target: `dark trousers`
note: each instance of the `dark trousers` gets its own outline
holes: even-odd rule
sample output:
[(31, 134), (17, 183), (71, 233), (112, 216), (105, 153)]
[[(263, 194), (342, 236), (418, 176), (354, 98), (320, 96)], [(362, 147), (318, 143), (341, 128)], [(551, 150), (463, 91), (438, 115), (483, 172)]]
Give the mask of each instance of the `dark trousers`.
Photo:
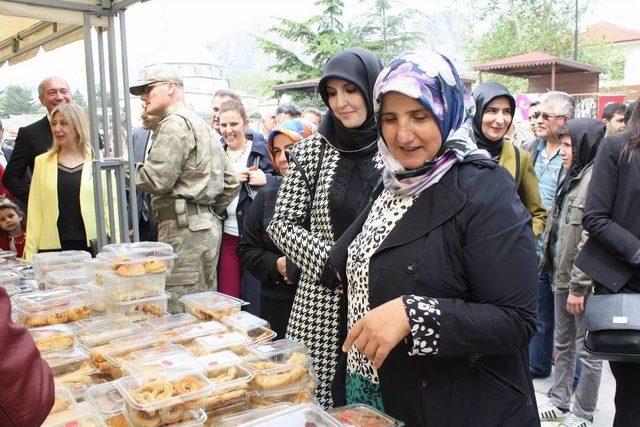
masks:
[(293, 295), (284, 294), (280, 296), (276, 296), (273, 292), (268, 295), (262, 293), (260, 300), (260, 317), (269, 321), (272, 330), (277, 333), (277, 338), (284, 338), (285, 336), (293, 303)]
[(638, 405), (638, 401), (640, 394), (640, 364), (636, 363), (614, 362), (609, 362), (611, 370), (616, 381), (615, 404), (616, 409), (613, 427), (635, 427), (640, 425), (640, 405)]
[(543, 274), (538, 277), (538, 299), (537, 324), (536, 331), (529, 344), (530, 366), (531, 373), (536, 376), (550, 376), (552, 367), (552, 357), (554, 334), (554, 298), (551, 286), (551, 274)]

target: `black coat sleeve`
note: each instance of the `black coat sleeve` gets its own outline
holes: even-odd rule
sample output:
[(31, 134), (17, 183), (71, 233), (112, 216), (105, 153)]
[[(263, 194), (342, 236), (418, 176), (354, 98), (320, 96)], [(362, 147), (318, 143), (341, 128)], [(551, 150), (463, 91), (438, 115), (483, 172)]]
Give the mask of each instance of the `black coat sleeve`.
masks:
[(268, 251), (267, 248), (266, 235), (263, 224), (265, 191), (259, 191), (247, 211), (244, 220), (244, 230), (240, 240), (237, 252), (241, 261), (243, 266), (255, 277), (262, 283), (266, 283), (275, 284), (280, 276), (277, 269), (276, 261), (282, 255)]
[[(464, 299), (454, 298), (438, 298), (438, 305), (441, 312), (438, 352), (440, 356), (466, 356), (477, 353), (484, 355), (513, 354), (527, 346), (534, 331), (536, 318), (537, 280), (535, 247), (533, 233), (529, 225), (530, 217), (517, 197), (513, 180), (502, 167), (489, 170), (485, 169), (461, 177), (460, 186), (468, 197), (465, 206), (456, 219), (458, 234), (462, 244), (463, 273), (466, 280), (468, 297)], [(474, 167), (466, 166), (467, 171)]]
[(599, 243), (606, 250), (617, 258), (631, 265), (633, 256), (640, 250), (640, 240), (632, 233), (611, 219), (612, 212), (616, 198), (620, 196), (618, 192), (619, 162), (627, 162), (626, 158), (621, 159), (621, 141), (617, 136), (601, 144), (596, 155), (592, 176), (588, 189), (583, 218), (583, 227), (589, 233), (590, 237)]
[(24, 178), (30, 164), (29, 142), (26, 134), (25, 128), (20, 128), (17, 135), (13, 152), (7, 164), (4, 174), (3, 183), (8, 190), (20, 201), (26, 206), (28, 200), (29, 186)]

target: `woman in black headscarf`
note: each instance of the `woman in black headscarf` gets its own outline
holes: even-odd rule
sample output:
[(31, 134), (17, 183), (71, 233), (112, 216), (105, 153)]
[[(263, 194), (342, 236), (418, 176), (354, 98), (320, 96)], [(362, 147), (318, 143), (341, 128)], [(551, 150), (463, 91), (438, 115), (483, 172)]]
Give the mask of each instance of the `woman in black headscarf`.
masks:
[(515, 179), (518, 192), (520, 198), (532, 217), (532, 227), (536, 238), (540, 237), (544, 229), (547, 216), (546, 210), (542, 204), (539, 192), (538, 183), (531, 158), (529, 153), (514, 146), (505, 136), (512, 123), (515, 110), (515, 100), (508, 90), (501, 84), (493, 82), (480, 84), (473, 93), (476, 106), (476, 110), (473, 120), (473, 138), (479, 148), (487, 150), (493, 158), (497, 159), (500, 165), (506, 168)]
[(333, 289), (335, 281), (334, 270), (327, 262), (331, 246), (349, 226), (365, 206), (380, 174), (381, 163), (377, 147), (377, 135), (372, 98), (373, 87), (382, 67), (377, 57), (367, 50), (355, 48), (345, 50), (333, 56), (326, 63), (319, 85), (320, 93), (329, 110), (323, 117), (317, 134), (295, 146), (292, 153), (289, 169), (281, 187), (273, 219), (268, 229), (271, 238), (290, 260), (302, 270), (287, 332), (287, 337), (302, 342), (309, 348), (318, 380), (317, 399), (322, 406), (332, 407), (330, 387), (335, 372), (341, 342), (340, 319), (340, 294)]

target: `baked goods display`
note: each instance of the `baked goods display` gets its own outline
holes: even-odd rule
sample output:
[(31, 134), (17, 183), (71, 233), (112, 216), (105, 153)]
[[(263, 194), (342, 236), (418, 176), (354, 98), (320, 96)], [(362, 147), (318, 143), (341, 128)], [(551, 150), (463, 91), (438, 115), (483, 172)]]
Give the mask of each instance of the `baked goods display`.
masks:
[(403, 424), (372, 407), (368, 405), (360, 404), (350, 405), (337, 408), (329, 409), (329, 414), (342, 423), (343, 426), (362, 427), (391, 427), (402, 426)]
[(179, 299), (185, 306), (186, 311), (201, 320), (224, 320), (226, 317), (238, 312), (245, 302), (241, 300), (215, 291), (186, 295)]
[(71, 329), (65, 325), (55, 325), (53, 326), (29, 329), (29, 331), (38, 349), (43, 353), (67, 349), (73, 347), (76, 342)]
[(74, 322), (87, 318), (92, 312), (90, 305), (93, 301), (93, 297), (87, 289), (80, 286), (75, 286), (67, 288), (34, 292), (15, 296), (13, 302), (18, 322), (27, 327), (32, 328)]
[(147, 320), (164, 315), (167, 309), (167, 303), (170, 295), (166, 292), (161, 293), (163, 294), (153, 297), (123, 301), (116, 301), (111, 299), (107, 299), (107, 305), (106, 310), (107, 314), (120, 314), (124, 316), (131, 322), (138, 322)]
[(123, 397), (124, 401), (125, 412), (135, 425), (146, 426), (161, 426), (181, 422), (191, 410), (201, 410), (206, 395), (212, 391), (212, 383), (200, 373), (189, 368), (173, 368), (144, 376), (133, 376), (125, 377), (117, 381), (116, 385)]

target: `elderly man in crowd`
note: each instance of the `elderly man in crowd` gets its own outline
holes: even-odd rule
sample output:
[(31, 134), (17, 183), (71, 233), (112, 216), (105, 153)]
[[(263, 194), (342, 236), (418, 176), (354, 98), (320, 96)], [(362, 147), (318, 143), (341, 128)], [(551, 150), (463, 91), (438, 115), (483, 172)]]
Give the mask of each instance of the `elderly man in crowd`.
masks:
[(27, 126), (20, 128), (17, 135), (13, 152), (8, 162), (3, 178), (3, 182), (6, 187), (16, 198), (23, 208), (27, 205), (28, 200), (30, 179), (25, 179), (26, 174), (33, 171), (35, 157), (45, 152), (51, 147), (53, 139), (49, 121), (49, 113), (59, 104), (72, 102), (71, 90), (68, 83), (62, 78), (52, 76), (43, 80), (38, 87), (39, 100), (47, 111), (47, 115), (40, 120)]
[(183, 82), (174, 68), (165, 66), (147, 69), (143, 80), (129, 89), (131, 94), (140, 96), (148, 116), (158, 118), (157, 124), (153, 121), (149, 122), (153, 135), (151, 145), (144, 164), (136, 163), (136, 184), (139, 189), (152, 195), (152, 206), (158, 227), (158, 240), (170, 244), (178, 255), (174, 269), (166, 283), (172, 295), (169, 305), (169, 311), (175, 313), (183, 310), (177, 299), (183, 295), (217, 288), (215, 270), (218, 257), (222, 230), (220, 216), (239, 191), (239, 184), (220, 144), (215, 142), (216, 136), (206, 122), (184, 105), (184, 95)]

